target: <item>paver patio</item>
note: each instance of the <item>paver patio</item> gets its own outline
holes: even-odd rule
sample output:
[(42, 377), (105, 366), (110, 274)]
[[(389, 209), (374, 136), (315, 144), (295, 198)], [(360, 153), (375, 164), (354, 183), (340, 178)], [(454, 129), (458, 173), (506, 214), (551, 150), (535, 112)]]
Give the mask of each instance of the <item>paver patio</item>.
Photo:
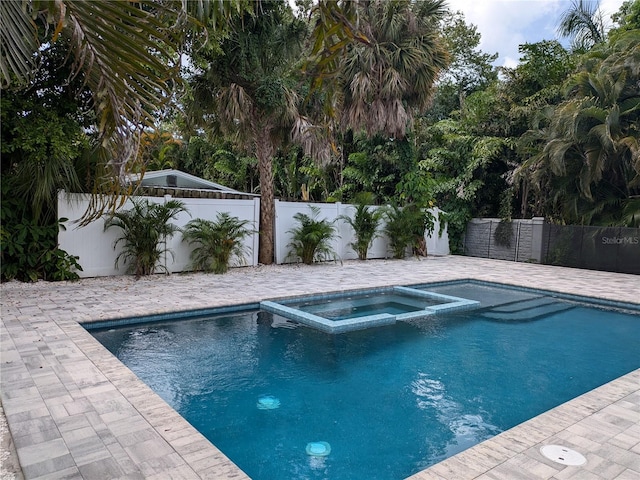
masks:
[[(1, 285), (1, 401), (24, 476), (29, 479), (60, 478), (107, 479), (130, 478), (196, 478), (229, 479), (248, 477), (124, 366), (77, 323), (82, 322), (254, 302), (273, 297), (468, 278), (539, 288), (640, 304), (640, 280), (639, 276), (454, 256), (419, 259), (391, 260), (305, 266), (275, 266), (234, 269), (226, 275), (187, 274), (144, 278), (118, 277), (87, 279), (77, 282), (24, 284), (13, 282)], [(415, 480), (440, 479), (640, 479), (640, 368), (411, 477)], [(546, 459), (538, 450), (545, 444), (561, 444), (581, 452), (588, 462), (580, 467), (565, 466)]]

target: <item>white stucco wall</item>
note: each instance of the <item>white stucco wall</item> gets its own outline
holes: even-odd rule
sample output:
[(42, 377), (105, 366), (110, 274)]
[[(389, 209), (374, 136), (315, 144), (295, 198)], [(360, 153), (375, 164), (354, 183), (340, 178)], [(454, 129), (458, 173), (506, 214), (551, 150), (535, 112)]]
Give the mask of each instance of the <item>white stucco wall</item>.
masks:
[[(326, 219), (334, 222), (339, 237), (335, 239), (333, 247), (339, 258), (343, 260), (357, 259), (357, 253), (348, 245), (355, 240), (353, 230), (348, 223), (337, 218), (342, 215), (352, 215), (356, 207), (350, 204), (334, 203), (319, 203), (307, 204), (299, 202), (283, 202), (276, 200), (276, 259), (276, 263), (286, 263), (294, 261), (289, 255), (291, 238), (290, 230), (296, 226), (294, 216), (298, 211), (311, 215), (310, 204), (321, 209), (318, 219)], [(436, 218), (434, 232), (430, 235), (425, 235), (429, 255), (446, 255), (450, 253), (448, 236), (446, 226), (441, 236), (437, 235), (441, 226), (438, 218), (440, 210), (436, 208), (430, 210)], [(383, 234), (384, 220), (380, 224), (380, 236), (376, 238), (368, 251), (368, 258), (372, 259), (390, 257), (388, 238)]]
[[(105, 219), (99, 219), (86, 226), (78, 227), (78, 221), (87, 209), (90, 196), (83, 194), (67, 194), (61, 191), (58, 198), (58, 216), (68, 218), (67, 229), (59, 232), (58, 239), (60, 247), (72, 255), (78, 256), (83, 271), (78, 273), (82, 277), (106, 276), (124, 274), (127, 266), (121, 261), (117, 270), (114, 262), (121, 250), (121, 246), (114, 250), (114, 243), (121, 233), (120, 229), (114, 227), (104, 231)], [(189, 213), (181, 213), (173, 223), (182, 228), (189, 220), (197, 218), (214, 220), (219, 212), (226, 212), (241, 219), (247, 219), (255, 230), (259, 230), (259, 197), (249, 200), (181, 198)], [(291, 236), (289, 232), (297, 224), (293, 218), (297, 212), (310, 213), (309, 204), (296, 202), (283, 202), (276, 200), (275, 251), (277, 264), (296, 261), (289, 256)], [(313, 204), (322, 210), (320, 216), (334, 222), (338, 232), (333, 248), (341, 260), (357, 259), (357, 253), (348, 245), (355, 240), (353, 231), (347, 222), (337, 219), (340, 215), (351, 214), (355, 210), (353, 205), (337, 203)], [(163, 262), (171, 273), (188, 270), (190, 248), (182, 239), (182, 235), (178, 232), (169, 242), (169, 249), (174, 252), (174, 256), (167, 255)], [(440, 222), (436, 221), (434, 231), (430, 236), (426, 236), (429, 255), (449, 255), (448, 235), (445, 227), (442, 237), (438, 235)], [(387, 239), (382, 233), (382, 224), (380, 237), (375, 239), (368, 253), (368, 258), (386, 258), (390, 256)], [(249, 253), (246, 259), (246, 265), (254, 266), (258, 264), (258, 243), (259, 235), (256, 233), (246, 239), (245, 245)], [(147, 197), (150, 201), (158, 203), (164, 202), (171, 197)], [(131, 209), (131, 202), (127, 201), (122, 209)], [(439, 210), (433, 208), (433, 213), (437, 214)]]
[[(106, 276), (124, 274), (127, 266), (120, 261), (118, 270), (115, 266), (115, 261), (121, 250), (121, 244), (114, 250), (114, 243), (121, 233), (120, 229), (113, 227), (104, 231), (105, 219), (99, 219), (86, 226), (78, 227), (77, 222), (86, 210), (89, 203), (89, 196), (81, 194), (67, 194), (61, 191), (58, 198), (58, 216), (68, 218), (66, 231), (60, 231), (58, 237), (59, 247), (73, 255), (79, 256), (79, 262), (84, 270), (78, 274), (83, 277)], [(231, 215), (249, 221), (254, 229), (258, 230), (259, 216), (259, 199), (243, 200), (219, 199), (181, 198), (188, 211), (179, 214), (174, 222), (177, 226), (182, 227), (192, 219), (199, 218), (215, 221), (218, 212), (227, 212)], [(182, 235), (178, 233), (171, 238), (168, 246), (174, 253), (174, 257), (167, 255), (163, 263), (171, 273), (188, 270), (190, 248), (187, 243), (182, 242)], [(254, 234), (246, 239), (245, 244), (249, 253), (246, 259), (246, 265), (257, 265), (258, 245), (258, 235)], [(145, 197), (152, 202), (159, 203), (165, 202), (165, 197)], [(122, 209), (131, 209), (131, 202), (127, 201)]]

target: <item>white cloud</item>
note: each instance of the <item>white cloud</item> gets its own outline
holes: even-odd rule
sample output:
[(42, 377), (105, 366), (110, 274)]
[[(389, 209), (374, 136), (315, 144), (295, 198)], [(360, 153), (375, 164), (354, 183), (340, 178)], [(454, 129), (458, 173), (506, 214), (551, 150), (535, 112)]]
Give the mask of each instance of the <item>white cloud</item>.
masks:
[[(556, 39), (556, 28), (562, 13), (571, 6), (571, 0), (449, 0), (448, 3), (452, 11), (463, 11), (467, 23), (475, 24), (482, 35), (480, 49), (487, 53), (499, 53), (499, 57), (495, 63), (500, 66), (513, 66), (520, 58), (518, 46), (524, 43), (534, 43), (539, 41)], [(605, 15), (605, 19), (609, 20), (611, 14), (617, 11), (624, 0), (602, 0), (601, 9)]]
[(509, 68), (516, 68), (519, 63), (519, 59), (517, 58), (513, 58), (509, 56), (505, 57), (503, 62), (501, 66)]
[(609, 22), (611, 15), (617, 12), (620, 8), (623, 2), (618, 0), (600, 0), (600, 8), (604, 14), (605, 20)]

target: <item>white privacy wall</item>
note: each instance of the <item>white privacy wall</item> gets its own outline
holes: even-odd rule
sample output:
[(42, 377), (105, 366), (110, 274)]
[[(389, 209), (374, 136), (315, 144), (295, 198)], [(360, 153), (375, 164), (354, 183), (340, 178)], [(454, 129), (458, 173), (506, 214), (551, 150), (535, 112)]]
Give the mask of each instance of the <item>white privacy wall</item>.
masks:
[[(124, 274), (129, 266), (120, 260), (118, 269), (115, 268), (115, 260), (121, 251), (122, 241), (114, 251), (113, 244), (123, 231), (116, 226), (104, 231), (105, 219), (99, 219), (83, 227), (77, 227), (77, 221), (86, 210), (89, 203), (89, 196), (82, 194), (67, 194), (61, 191), (58, 198), (58, 216), (68, 218), (66, 231), (60, 231), (58, 237), (59, 247), (72, 255), (79, 256), (79, 262), (84, 270), (78, 274), (82, 277), (106, 276)], [(257, 230), (259, 221), (259, 199), (244, 200), (222, 199), (180, 198), (188, 210), (179, 214), (174, 222), (180, 229), (192, 219), (199, 218), (215, 221), (218, 212), (227, 212), (231, 215), (250, 222), (251, 228)], [(182, 241), (182, 234), (177, 232), (167, 244), (174, 256), (167, 254), (163, 263), (171, 273), (188, 270), (190, 249), (188, 244)], [(244, 240), (248, 252), (245, 265), (257, 266), (258, 250), (258, 235), (255, 234)], [(144, 197), (152, 202), (163, 203), (171, 196), (163, 197)], [(131, 202), (127, 201), (122, 209), (126, 210), (132, 207)]]
[[(337, 232), (337, 237), (333, 242), (333, 247), (338, 259), (344, 260), (357, 259), (357, 253), (349, 246), (355, 239), (353, 230), (349, 224), (343, 220), (338, 218), (342, 215), (347, 215), (352, 217), (356, 207), (350, 204), (334, 203), (320, 203), (308, 204), (297, 202), (284, 202), (276, 200), (275, 250), (276, 254), (276, 264), (295, 262), (297, 260), (288, 255), (291, 249), (290, 244), (292, 237), (290, 230), (296, 227), (297, 223), (293, 218), (296, 213), (301, 212), (311, 216), (310, 204), (319, 208), (320, 212), (317, 218), (321, 220), (326, 219), (333, 222)], [(440, 210), (436, 208), (430, 210), (436, 218), (434, 232), (430, 235), (426, 235), (428, 255), (449, 255), (449, 243), (446, 225), (441, 236), (438, 235), (440, 227), (439, 216)], [(367, 258), (373, 259), (378, 258), (386, 258), (390, 257), (389, 246), (389, 241), (383, 233), (384, 225), (384, 219), (379, 228), (380, 236), (376, 238), (368, 251)]]
[[(81, 277), (93, 277), (125, 274), (128, 266), (120, 261), (119, 268), (115, 269), (115, 261), (122, 248), (120, 243), (115, 251), (113, 244), (121, 234), (121, 229), (114, 227), (104, 231), (105, 219), (99, 219), (83, 227), (77, 227), (77, 220), (81, 218), (89, 205), (89, 196), (84, 194), (67, 194), (61, 191), (58, 197), (58, 216), (68, 218), (67, 229), (58, 233), (58, 240), (60, 248), (77, 257), (84, 271), (78, 272)], [(174, 223), (181, 228), (192, 219), (199, 218), (215, 221), (218, 212), (227, 212), (231, 215), (250, 222), (253, 229), (259, 230), (259, 197), (248, 200), (190, 198), (179, 198), (189, 210), (178, 215)], [(290, 230), (296, 226), (294, 215), (298, 212), (312, 214), (308, 204), (296, 202), (283, 202), (276, 200), (275, 241), (275, 260), (277, 264), (295, 262), (295, 258), (289, 257), (291, 237)], [(357, 253), (348, 245), (354, 241), (353, 229), (343, 220), (337, 218), (341, 215), (352, 215), (355, 209), (353, 205), (337, 203), (315, 204), (320, 210), (319, 220), (325, 218), (333, 222), (338, 232), (333, 247), (340, 260), (357, 259)], [(171, 272), (188, 271), (190, 246), (182, 240), (182, 234), (178, 232), (170, 239), (168, 247), (174, 255), (167, 254), (162, 263)], [(448, 235), (445, 227), (442, 236), (438, 236), (440, 226), (438, 220), (431, 236), (426, 236), (429, 255), (449, 255)], [(388, 240), (381, 231), (381, 236), (375, 239), (368, 253), (368, 258), (389, 258)], [(247, 254), (245, 265), (254, 266), (258, 265), (258, 232), (245, 239)], [(172, 197), (144, 197), (153, 202), (163, 203)], [(132, 207), (128, 200), (122, 208), (126, 210)], [(432, 209), (433, 214), (439, 214), (439, 209)]]

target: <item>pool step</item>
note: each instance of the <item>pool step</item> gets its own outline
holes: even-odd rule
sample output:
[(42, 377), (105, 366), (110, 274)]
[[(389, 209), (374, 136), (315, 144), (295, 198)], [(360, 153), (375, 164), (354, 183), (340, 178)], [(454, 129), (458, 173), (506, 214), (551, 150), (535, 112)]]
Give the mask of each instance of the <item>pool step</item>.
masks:
[(573, 305), (563, 302), (559, 302), (555, 299), (547, 297), (541, 297), (525, 301), (493, 308), (483, 313), (482, 316), (491, 320), (507, 322), (524, 322), (537, 320), (553, 314), (574, 308)]
[(499, 312), (517, 312), (556, 303), (558, 300), (551, 297), (544, 296), (534, 298), (501, 305), (493, 307), (490, 311)]

